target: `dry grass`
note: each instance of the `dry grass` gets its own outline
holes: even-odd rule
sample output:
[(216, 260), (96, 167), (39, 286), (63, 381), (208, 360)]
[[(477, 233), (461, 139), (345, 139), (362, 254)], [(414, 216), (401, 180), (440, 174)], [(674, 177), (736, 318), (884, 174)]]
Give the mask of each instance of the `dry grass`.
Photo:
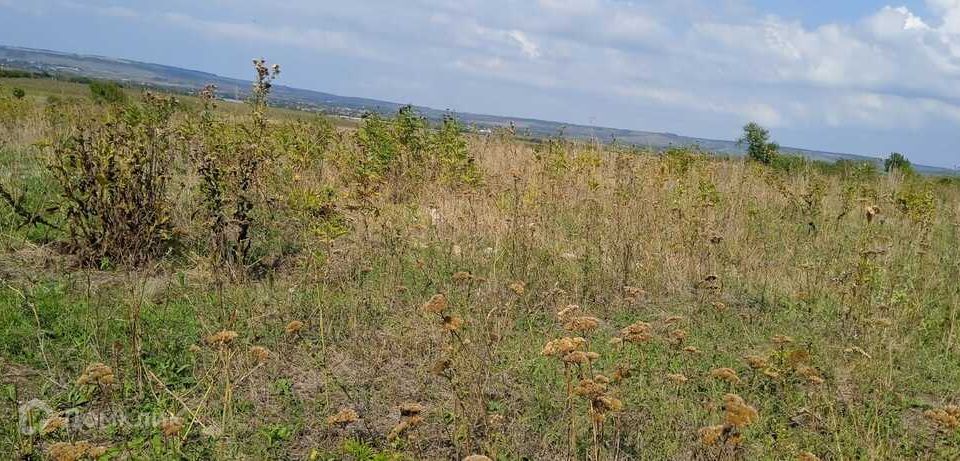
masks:
[[(102, 272), (78, 269), (55, 250), (55, 232), (44, 241), (3, 208), (0, 303), (1, 355), (10, 408), (36, 397), (85, 414), (110, 409), (155, 414), (155, 425), (106, 429), (51, 428), (46, 434), (19, 436), (14, 419), (3, 417), (5, 451), (47, 456), (99, 449), (116, 457), (368, 459), (829, 459), (956, 459), (960, 454), (956, 417), (960, 376), (960, 249), (960, 189), (955, 181), (828, 170), (813, 164), (794, 172), (678, 151), (662, 156), (592, 143), (523, 143), (505, 134), (467, 137), (468, 149), (484, 179), (475, 187), (426, 178), (358, 184), (349, 162), (359, 152), (353, 130), (340, 130), (321, 153), (323, 161), (281, 156), (264, 169), (256, 246), (261, 273), (228, 277), (208, 255), (196, 217), (197, 187), (172, 193), (174, 231), (191, 244), (145, 268)], [(9, 132), (2, 162), (22, 165), (3, 184), (43, 184), (42, 169), (11, 153), (41, 156), (23, 141), (50, 130), (39, 118)], [(303, 212), (295, 197), (314, 197), (325, 187), (335, 191), (332, 206), (349, 231), (328, 233), (330, 214)], [(32, 247), (46, 248), (59, 265), (13, 256)], [(173, 183), (197, 184), (188, 168), (174, 167)], [(33, 204), (55, 199), (52, 189), (37, 186)]]

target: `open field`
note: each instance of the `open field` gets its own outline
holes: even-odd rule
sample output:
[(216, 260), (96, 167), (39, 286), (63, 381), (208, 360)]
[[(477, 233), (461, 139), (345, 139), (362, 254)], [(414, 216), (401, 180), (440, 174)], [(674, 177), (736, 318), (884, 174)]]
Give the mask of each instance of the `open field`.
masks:
[[(688, 149), (650, 152), (590, 142), (520, 142), (508, 130), (485, 136), (465, 135), (453, 120), (431, 128), (411, 112), (342, 127), (314, 115), (265, 109), (271, 70), (260, 69), (260, 99), (248, 105), (128, 93), (126, 103), (92, 103), (85, 85), (36, 80), (0, 80), (0, 185), (11, 197), (0, 204), (0, 452), (19, 459), (435, 459), (630, 459), (959, 459), (960, 443), (960, 182), (850, 164), (835, 166), (799, 161), (766, 165), (740, 159), (719, 159)], [(21, 101), (7, 95), (14, 85), (28, 92)]]

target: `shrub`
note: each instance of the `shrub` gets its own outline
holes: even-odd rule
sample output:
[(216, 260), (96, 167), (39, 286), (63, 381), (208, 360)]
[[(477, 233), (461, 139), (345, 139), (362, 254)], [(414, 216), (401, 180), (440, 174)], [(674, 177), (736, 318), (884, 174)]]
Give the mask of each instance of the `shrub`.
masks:
[(17, 99), (22, 99), (25, 97), (26, 93), (22, 88), (17, 87), (12, 90), (12, 95)]
[(121, 87), (118, 83), (109, 81), (94, 81), (89, 83), (89, 87), (93, 101), (99, 104), (114, 104), (126, 102), (126, 95)]
[(168, 174), (171, 162), (171, 139), (167, 128), (176, 103), (173, 98), (157, 97), (147, 94), (142, 107), (131, 106), (114, 115), (105, 123), (91, 123), (78, 133), (64, 137), (52, 146), (49, 166), (59, 186), (65, 208), (70, 250), (79, 257), (82, 264), (93, 266), (104, 266), (116, 264), (140, 265), (164, 253), (171, 239), (169, 215), (170, 205), (167, 195)]

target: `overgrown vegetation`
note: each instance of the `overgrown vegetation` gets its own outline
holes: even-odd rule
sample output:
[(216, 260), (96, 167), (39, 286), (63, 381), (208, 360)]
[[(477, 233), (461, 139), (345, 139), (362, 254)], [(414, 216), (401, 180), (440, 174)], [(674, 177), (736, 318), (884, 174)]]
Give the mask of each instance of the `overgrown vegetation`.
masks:
[(679, 147), (656, 153), (594, 142), (516, 140), (509, 131), (469, 136), (453, 116), (432, 124), (408, 106), (392, 117), (370, 115), (350, 129), (308, 113), (296, 119), (272, 117), (266, 103), (280, 69), (257, 59), (251, 100), (242, 110), (217, 99), (213, 86), (190, 98), (161, 95), (74, 98), (0, 93), (0, 363), (4, 411), (0, 413), (0, 452), (21, 459), (249, 459), (370, 460), (421, 459), (957, 459), (960, 455), (960, 287), (960, 182), (880, 171), (874, 163), (822, 163), (779, 154), (761, 126), (745, 130), (750, 161)]

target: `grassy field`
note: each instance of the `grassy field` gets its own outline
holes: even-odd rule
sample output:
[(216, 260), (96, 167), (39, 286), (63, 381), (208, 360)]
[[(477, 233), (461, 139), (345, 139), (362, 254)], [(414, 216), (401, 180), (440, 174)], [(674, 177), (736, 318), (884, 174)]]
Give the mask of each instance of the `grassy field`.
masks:
[[(831, 166), (795, 161), (773, 166), (682, 149), (655, 153), (589, 142), (521, 142), (505, 131), (486, 136), (465, 135), (453, 121), (432, 128), (411, 112), (346, 128), (313, 115), (286, 116), (263, 106), (271, 73), (265, 66), (259, 80), (263, 98), (250, 105), (216, 104), (202, 97), (171, 101), (130, 92), (126, 104), (93, 104), (83, 85), (0, 79), (0, 184), (11, 199), (0, 204), (0, 374), (4, 410), (0, 414), (0, 452), (19, 459), (302, 459), (316, 460), (463, 459), (804, 459), (959, 459), (960, 444), (960, 182), (852, 165)], [(23, 101), (7, 96), (14, 85), (28, 92)]]

